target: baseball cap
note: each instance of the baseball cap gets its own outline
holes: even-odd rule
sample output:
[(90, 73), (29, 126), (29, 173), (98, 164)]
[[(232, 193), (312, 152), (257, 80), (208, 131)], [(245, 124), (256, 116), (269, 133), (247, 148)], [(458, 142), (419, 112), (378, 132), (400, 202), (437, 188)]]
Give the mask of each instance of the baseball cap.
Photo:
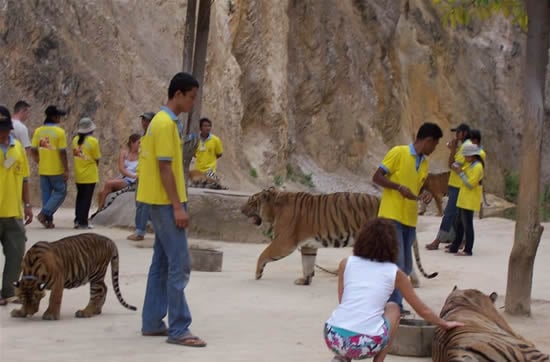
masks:
[(141, 114), (140, 117), (150, 121), (155, 115), (155, 113), (153, 112), (145, 112)]
[(66, 115), (66, 112), (63, 110), (58, 109), (57, 106), (53, 105), (51, 105), (47, 107), (45, 111), (46, 116), (50, 117), (57, 116), (62, 116)]
[(461, 123), (456, 127), (451, 129), (452, 132), (457, 132), (461, 131), (464, 132), (464, 131), (468, 132), (470, 131), (470, 127), (466, 124), (465, 123)]

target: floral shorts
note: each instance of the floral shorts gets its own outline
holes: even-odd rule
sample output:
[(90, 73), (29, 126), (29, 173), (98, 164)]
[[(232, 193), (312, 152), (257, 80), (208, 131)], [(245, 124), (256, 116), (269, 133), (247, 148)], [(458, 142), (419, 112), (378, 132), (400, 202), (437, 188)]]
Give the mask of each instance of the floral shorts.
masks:
[(357, 360), (371, 358), (373, 357), (386, 347), (389, 341), (389, 333), (390, 325), (386, 318), (383, 317), (384, 321), (382, 334), (377, 336), (371, 336), (360, 334), (325, 324), (324, 332), (326, 345), (335, 353), (340, 356), (350, 359)]

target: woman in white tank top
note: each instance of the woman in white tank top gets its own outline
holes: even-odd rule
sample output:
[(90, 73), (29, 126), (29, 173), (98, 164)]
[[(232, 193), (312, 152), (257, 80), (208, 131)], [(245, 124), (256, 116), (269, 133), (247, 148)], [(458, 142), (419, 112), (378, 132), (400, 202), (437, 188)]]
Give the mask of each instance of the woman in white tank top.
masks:
[(326, 344), (336, 355), (332, 361), (349, 361), (374, 357), (375, 362), (384, 361), (398, 326), (400, 317), (399, 305), (388, 300), (394, 289), (399, 288), (405, 299), (421, 317), (432, 324), (448, 329), (463, 325), (462, 323), (442, 320), (418, 298), (407, 276), (397, 268), (398, 246), (394, 224), (389, 220), (378, 218), (366, 224), (357, 235), (353, 249), (353, 255), (342, 260), (339, 265), (338, 292), (339, 304), (325, 324), (324, 332)]

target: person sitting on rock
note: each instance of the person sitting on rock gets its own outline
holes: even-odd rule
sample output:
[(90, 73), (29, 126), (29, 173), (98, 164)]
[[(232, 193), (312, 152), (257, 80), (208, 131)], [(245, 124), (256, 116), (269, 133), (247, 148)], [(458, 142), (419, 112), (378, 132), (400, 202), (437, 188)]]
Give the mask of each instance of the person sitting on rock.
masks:
[(195, 153), (195, 170), (203, 173), (211, 177), (217, 173), (217, 160), (222, 156), (223, 148), (221, 140), (215, 135), (211, 133), (212, 123), (209, 118), (201, 118), (199, 122), (200, 131), (199, 138), (199, 143)]
[(137, 176), (137, 170), (141, 135), (135, 133), (129, 136), (127, 144), (127, 149), (122, 149), (119, 154), (118, 167), (121, 174), (119, 177), (109, 180), (105, 184), (103, 189), (98, 196), (98, 211), (104, 207), (106, 198), (110, 193), (118, 191), (130, 185), (135, 184)]

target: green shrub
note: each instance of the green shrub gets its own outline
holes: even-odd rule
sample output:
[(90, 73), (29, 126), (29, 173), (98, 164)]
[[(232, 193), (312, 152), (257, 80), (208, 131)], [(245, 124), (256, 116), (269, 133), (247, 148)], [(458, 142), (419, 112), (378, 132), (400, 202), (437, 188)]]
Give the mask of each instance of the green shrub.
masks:
[(249, 175), (254, 178), (257, 178), (258, 176), (258, 174), (255, 168), (251, 167), (250, 167), (249, 171)]

